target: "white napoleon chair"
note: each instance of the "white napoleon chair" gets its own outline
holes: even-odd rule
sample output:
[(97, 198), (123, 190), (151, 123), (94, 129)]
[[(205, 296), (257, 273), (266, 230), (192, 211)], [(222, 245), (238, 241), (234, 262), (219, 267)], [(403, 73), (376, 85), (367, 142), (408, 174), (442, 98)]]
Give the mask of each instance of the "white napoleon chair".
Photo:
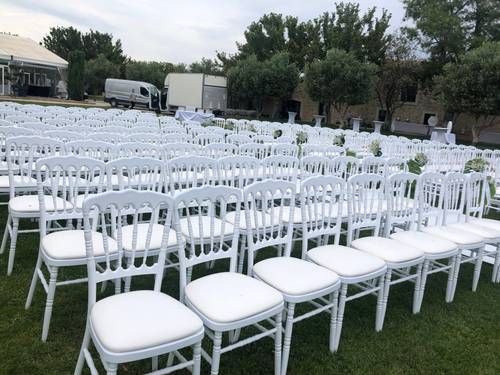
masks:
[[(8, 193), (9, 191), (8, 168), (8, 164), (6, 158), (5, 150), (6, 142), (7, 138), (11, 137), (22, 136), (28, 136), (36, 134), (30, 129), (20, 128), (12, 126), (0, 126), (0, 193)], [(17, 165), (12, 167), (17, 168)]]
[[(323, 312), (330, 313), (330, 341), (333, 342), (335, 336), (338, 299), (338, 291), (340, 287), (340, 280), (337, 274), (327, 269), (301, 259), (291, 257), (293, 228), (291, 218), (293, 210), (283, 210), (284, 207), (294, 207), (289, 202), (295, 200), (295, 193), (296, 187), (294, 183), (277, 180), (268, 180), (252, 184), (244, 189), (245, 215), (245, 220), (248, 248), (248, 273), (268, 284), (282, 293), (285, 303), (286, 316), (281, 373), (286, 374), (291, 344), (293, 325), (298, 322)], [(278, 248), (278, 256), (265, 259), (255, 263), (255, 257), (257, 252), (269, 247)], [(295, 317), (296, 304), (307, 303), (312, 305), (315, 309)], [(253, 223), (258, 225), (246, 225), (246, 223)], [(284, 248), (283, 255), (280, 248)]]
[(408, 166), (404, 159), (399, 157), (391, 157), (386, 159), (385, 174), (388, 177), (393, 174), (395, 173), (406, 172), (408, 171)]
[[(309, 178), (302, 183), (301, 190), (301, 209), (304, 220), (302, 229), (303, 237), (302, 256), (312, 262), (328, 269), (339, 275), (341, 283), (341, 297), (336, 323), (335, 336), (330, 338), (330, 351), (335, 352), (339, 346), (346, 302), (372, 294), (377, 295), (377, 302), (375, 326), (376, 331), (382, 330), (385, 314), (384, 285), (387, 268), (386, 263), (377, 256), (349, 247), (340, 245), (341, 228), (346, 216), (345, 204), (346, 184), (342, 178), (334, 176), (317, 176)], [(349, 286), (354, 289), (348, 296)], [(311, 242), (316, 242), (316, 246), (310, 246)]]
[(195, 144), (202, 146), (206, 146), (207, 144), (216, 143), (222, 143), (225, 141), (225, 137), (223, 134), (211, 133), (207, 132), (198, 135), (194, 137), (193, 142)]
[(455, 287), (457, 280), (456, 268), (460, 252), (458, 245), (451, 241), (423, 232), (417, 231), (419, 219), (417, 214), (419, 203), (425, 204), (421, 191), (420, 181), (417, 175), (403, 172), (394, 174), (388, 178), (386, 188), (386, 198), (387, 206), (385, 228), (385, 236), (422, 250), (425, 254), (425, 259), (422, 270), (421, 290), (418, 303), (421, 307), (428, 275), (439, 273), (444, 273), (448, 274), (445, 299), (448, 303), (453, 301)]
[[(215, 375), (219, 373), (221, 354), (269, 336), (274, 337), (274, 355), (275, 359), (274, 374), (281, 375), (281, 354), (283, 298), (281, 293), (259, 280), (236, 272), (239, 231), (238, 225), (240, 221), (242, 193), (240, 189), (223, 186), (204, 186), (179, 193), (174, 199), (176, 232), (179, 243), (180, 271), (180, 292), (181, 300), (200, 316), (206, 328), (206, 334), (213, 342), (211, 356), (202, 349), (202, 356), (211, 366), (211, 374)], [(229, 260), (229, 272), (213, 273), (191, 281), (191, 272), (193, 267), (223, 259)], [(254, 325), (259, 332), (241, 341), (237, 333), (240, 329)], [(228, 223), (227, 216), (230, 209), (235, 212), (235, 224)], [(229, 344), (222, 348), (222, 335), (229, 333)]]
[(42, 136), (46, 137), (56, 139), (65, 143), (73, 141), (78, 141), (83, 139), (82, 135), (78, 133), (64, 130), (53, 130), (49, 131), (44, 131)]
[(298, 177), (299, 163), (299, 159), (295, 157), (291, 156), (277, 155), (272, 155), (262, 160), (262, 178), (269, 179), (278, 179), (292, 182), (296, 182)]
[(243, 144), (248, 144), (253, 142), (252, 140), (249, 136), (241, 134), (234, 134), (228, 135), (226, 140), (227, 142), (236, 146), (239, 146)]
[(472, 290), (476, 291), (479, 280), (482, 265), (485, 242), (494, 239), (498, 231), (475, 225), (464, 225), (460, 223), (465, 209), (467, 177), (461, 173), (450, 173), (446, 176), (436, 173), (429, 172), (421, 175), (421, 199), (419, 203), (421, 231), (449, 240), (457, 244), (460, 250), (459, 260), (455, 271), (457, 278), (461, 263), (474, 263)]
[(218, 159), (218, 170), (219, 184), (229, 186), (236, 187), (242, 189), (245, 187), (258, 180), (259, 175), (258, 174), (260, 166), (260, 161), (256, 158), (248, 156), (243, 156), (235, 155), (233, 156), (228, 156)]
[[(40, 159), (36, 162), (39, 209), (40, 242), (37, 261), (25, 306), (27, 310), (31, 305), (37, 282), (40, 281), (47, 295), (42, 332), (42, 341), (47, 341), (56, 288), (58, 286), (86, 282), (86, 278), (58, 281), (58, 272), (61, 267), (81, 266), (86, 264), (86, 253), (83, 229), (73, 229), (75, 221), (78, 228), (81, 224), (83, 199), (101, 192), (104, 183), (105, 165), (103, 161), (77, 156), (53, 156)], [(50, 275), (47, 279), (43, 271), (45, 267)], [(103, 240), (96, 234), (94, 241)], [(100, 178), (99, 184), (94, 183), (96, 177)]]
[[(107, 375), (116, 375), (120, 364), (148, 358), (152, 358), (153, 372), (162, 373), (188, 368), (196, 375), (200, 374), (201, 357), (200, 352), (204, 331), (202, 322), (196, 315), (180, 302), (161, 291), (167, 244), (169, 240), (172, 214), (172, 199), (164, 194), (148, 191), (125, 190), (118, 192), (107, 192), (84, 200), (83, 209), (88, 277), (88, 306), (87, 321), (82, 345), (74, 373), (80, 375), (85, 362), (94, 375), (97, 371), (89, 347), (91, 341), (96, 349)], [(129, 278), (150, 276), (155, 280), (153, 290), (139, 290), (115, 295), (97, 300), (97, 284), (119, 278)], [(131, 222), (132, 227), (131, 234), (137, 239), (139, 222), (138, 218), (146, 206), (151, 213), (149, 220), (141, 223), (147, 225), (144, 251), (133, 253), (135, 261), (126, 263), (121, 260), (125, 250), (123, 242), (124, 235), (124, 223)], [(157, 252), (157, 257), (149, 257), (149, 252), (156, 240), (152, 239), (153, 226), (159, 223), (160, 211), (165, 212), (164, 230), (160, 237), (160, 247), (153, 250)], [(158, 371), (158, 356), (169, 353), (169, 359), (164, 369)], [(178, 350), (193, 347), (193, 356), (190, 361)], [(111, 239), (108, 226), (111, 216), (117, 241)], [(94, 222), (95, 217), (100, 218), (96, 229)], [(179, 363), (173, 364), (173, 356), (179, 359)], [(100, 236), (100, 241), (95, 241), (96, 234)], [(117, 254), (118, 262), (114, 261)]]
[(152, 133), (146, 133), (143, 132), (139, 133), (134, 133), (127, 136), (125, 138), (127, 142), (135, 142), (148, 143), (160, 145), (163, 144), (163, 137), (158, 131), (158, 134)]
[(300, 179), (303, 180), (309, 177), (314, 176), (327, 174), (330, 170), (331, 159), (323, 156), (313, 155), (303, 156), (300, 160)]
[[(382, 316), (385, 316), (390, 286), (408, 281), (415, 283), (413, 295), (413, 313), (418, 313), (420, 305), (422, 267), (425, 259), (425, 253), (420, 249), (392, 239), (380, 237), (382, 213), (387, 203), (384, 198), (385, 186), (384, 177), (377, 174), (360, 174), (349, 178), (348, 183), (348, 198), (347, 202), (348, 212), (348, 222), (347, 245), (376, 256), (386, 262), (387, 270), (385, 279)], [(359, 238), (361, 231), (365, 232), (372, 231), (373, 235)], [(340, 301), (345, 297), (341, 291)]]
[(332, 159), (332, 160), (330, 173), (334, 175), (342, 178), (347, 181), (350, 177), (359, 173), (360, 165), (360, 161), (358, 158), (351, 156), (342, 156)]
[[(485, 210), (485, 201), (487, 201), (487, 194), (489, 194), (489, 187), (487, 178), (484, 174), (478, 173), (472, 173), (468, 175), (466, 199), (466, 222), (467, 222), (500, 231), (500, 222), (497, 220), (484, 218), (483, 214)], [(493, 267), (492, 271), (492, 282), (500, 283), (500, 246), (488, 243), (485, 247), (484, 255), (485, 259), (490, 256)]]
[(361, 162), (361, 173), (370, 173), (374, 174), (385, 175), (386, 171), (386, 165), (387, 167), (386, 159), (379, 157), (373, 156), (369, 156), (364, 158)]
[(172, 143), (187, 143), (189, 139), (189, 137), (185, 132), (183, 133), (171, 133), (165, 134), (161, 136), (163, 143), (167, 144)]
[(87, 135), (90, 140), (106, 142), (115, 144), (122, 143), (128, 141), (128, 137), (126, 135), (117, 133), (102, 132), (89, 134)]
[[(25, 233), (38, 232), (38, 229), (33, 229), (19, 230), (19, 224), (21, 219), (39, 219), (39, 198), (36, 194), (37, 188), (35, 166), (36, 160), (42, 157), (52, 156), (64, 151), (64, 143), (48, 138), (33, 136), (20, 136), (7, 139), (6, 146), (6, 156), (8, 165), (9, 189), (8, 217), (2, 242), (0, 253), (3, 253), (10, 236), (10, 242), (9, 257), (7, 269), (7, 274), (10, 275), (13, 269), (16, 249), (17, 239), (19, 233)], [(54, 207), (47, 205), (46, 209), (49, 210)]]

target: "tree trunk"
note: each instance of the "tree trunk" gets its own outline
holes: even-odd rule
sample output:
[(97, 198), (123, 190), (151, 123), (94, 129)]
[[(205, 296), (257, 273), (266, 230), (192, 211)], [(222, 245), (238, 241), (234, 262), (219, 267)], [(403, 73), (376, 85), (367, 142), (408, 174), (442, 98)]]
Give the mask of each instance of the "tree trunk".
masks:
[(476, 124), (473, 124), (471, 129), (472, 133), (472, 142), (475, 146), (478, 142), (479, 144), (480, 131), (481, 130), (476, 127)]
[(325, 114), (326, 117), (325, 122), (326, 125), (330, 124), (330, 119), (331, 107), (331, 103), (326, 103), (325, 106), (324, 110)]

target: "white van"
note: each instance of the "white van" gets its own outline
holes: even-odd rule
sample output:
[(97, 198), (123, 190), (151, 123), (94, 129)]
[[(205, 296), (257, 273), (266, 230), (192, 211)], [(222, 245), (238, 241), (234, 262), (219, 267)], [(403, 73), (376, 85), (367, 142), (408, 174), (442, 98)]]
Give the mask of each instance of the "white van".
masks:
[(112, 107), (116, 107), (120, 105), (126, 106), (133, 109), (136, 106), (145, 107), (148, 109), (159, 110), (159, 90), (153, 85), (146, 82), (118, 79), (107, 78), (105, 82), (104, 101), (110, 103)]

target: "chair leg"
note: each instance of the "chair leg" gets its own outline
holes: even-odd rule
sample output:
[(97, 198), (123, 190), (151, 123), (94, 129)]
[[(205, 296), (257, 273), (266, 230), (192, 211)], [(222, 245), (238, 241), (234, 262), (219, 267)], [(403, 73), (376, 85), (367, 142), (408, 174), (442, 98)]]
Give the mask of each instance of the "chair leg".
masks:
[(282, 373), (282, 345), (282, 315), (280, 311), (275, 317), (275, 323), (276, 331), (274, 337), (275, 351), (274, 349), (275, 355), (275, 375), (281, 375)]
[(345, 310), (346, 298), (347, 296), (348, 284), (342, 284), (340, 292), (339, 303), (336, 320), (335, 337), (334, 346), (329, 348), (331, 352), (336, 352), (339, 348), (342, 329), (343, 323), (343, 318)]
[(330, 327), (329, 348), (332, 353), (333, 352), (335, 351), (335, 343), (337, 328), (337, 323), (339, 303), (339, 292), (338, 290), (331, 294), (331, 302), (333, 305), (330, 312)]
[(152, 359), (152, 372), (157, 371), (158, 369), (158, 356), (153, 356)]
[(456, 264), (456, 256), (449, 258), (448, 263), (450, 267), (448, 271), (448, 276), (446, 292), (445, 301), (447, 303), (451, 303), (452, 301), (452, 296), (451, 296), (453, 289), (454, 276)]
[(383, 313), (384, 289), (385, 290), (384, 286), (385, 280), (386, 275), (385, 274), (379, 277), (378, 286), (379, 290), (377, 294), (377, 302), (376, 315), (375, 330), (378, 332), (382, 330), (384, 318)]
[(193, 350), (193, 369), (192, 374), (194, 375), (198, 375), (200, 374), (201, 366), (201, 342), (199, 342), (194, 345)]
[(107, 365), (107, 369), (106, 374), (109, 375), (116, 375), (117, 373), (118, 368), (118, 364), (114, 363), (108, 363)]
[(16, 247), (18, 233), (19, 223), (19, 219), (14, 217), (13, 216), (11, 220), (12, 222), (12, 226), (10, 247), (7, 271), (7, 275), (11, 275), (12, 273), (14, 262)]
[[(417, 281), (415, 286), (417, 299), (414, 299), (413, 312), (415, 314), (420, 313), (423, 300), (428, 273), (430, 261), (426, 259), (423, 264), (418, 265), (417, 272), (420, 276), (417, 276)], [(418, 286), (418, 292), (417, 289), (417, 284)], [(414, 304), (416, 300), (416, 305)]]
[(477, 289), (478, 284), (480, 276), (483, 259), (484, 246), (478, 249), (477, 258), (475, 264), (473, 280), (472, 290), (474, 293)]
[(0, 250), (0, 254), (3, 254), (5, 250), (6, 245), (9, 235), (9, 227), (11, 223), (11, 217), (9, 213), (6, 224), (2, 241)]
[(238, 273), (242, 274), (243, 272), (244, 263), (246, 250), (245, 244), (246, 242), (246, 236), (242, 236), (241, 242), (240, 249), (238, 264)]
[(42, 260), (41, 251), (39, 250), (38, 256), (31, 283), (29, 291), (25, 305), (25, 309), (29, 309), (31, 305), (38, 279), (38, 273), (41, 268), (42, 264)]
[(382, 318), (381, 316), (382, 325), (378, 328), (381, 328), (378, 330), (382, 330), (383, 326), (383, 321), (384, 323), (388, 302), (388, 301), (390, 286), (392, 275), (392, 270), (389, 269), (386, 274), (384, 284), (384, 292), (382, 306)]
[(80, 375), (83, 369), (83, 366), (85, 362), (84, 350), (88, 349), (88, 348), (90, 341), (90, 333), (88, 325), (88, 321), (86, 325), (86, 326), (83, 340), (79, 355), (76, 366), (74, 371), (74, 375)]
[(50, 279), (48, 289), (46, 305), (43, 324), (42, 335), (42, 341), (46, 342), (47, 338), (51, 319), (54, 298), (56, 286), (58, 271), (58, 267), (50, 267)]
[(461, 256), (462, 258), (461, 252), (458, 253), (456, 257), (455, 263), (454, 276), (453, 287), (451, 296), (451, 300), (453, 300), (456, 292), (456, 288), (457, 286), (459, 273), (461, 265)]
[(498, 282), (500, 266), (500, 244), (497, 245), (497, 246), (495, 258), (493, 268), (492, 277), (492, 281), (493, 283)]
[[(293, 330), (293, 324), (295, 305), (294, 303), (288, 303), (287, 308), (284, 337), (283, 344), (282, 356), (281, 365), (281, 373), (286, 374), (289, 357), (291, 346), (291, 341)], [(281, 318), (281, 313), (280, 316)]]
[(221, 352), (222, 338), (222, 332), (214, 332), (214, 336), (212, 354), (211, 375), (218, 375), (219, 371), (220, 363)]

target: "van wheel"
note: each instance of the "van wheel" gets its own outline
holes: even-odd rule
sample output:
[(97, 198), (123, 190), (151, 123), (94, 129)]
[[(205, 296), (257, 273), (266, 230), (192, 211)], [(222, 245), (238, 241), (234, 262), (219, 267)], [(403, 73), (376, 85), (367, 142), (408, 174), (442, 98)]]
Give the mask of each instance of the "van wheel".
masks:
[(113, 98), (113, 99), (110, 100), (110, 103), (111, 107), (116, 108), (118, 105), (117, 100)]

